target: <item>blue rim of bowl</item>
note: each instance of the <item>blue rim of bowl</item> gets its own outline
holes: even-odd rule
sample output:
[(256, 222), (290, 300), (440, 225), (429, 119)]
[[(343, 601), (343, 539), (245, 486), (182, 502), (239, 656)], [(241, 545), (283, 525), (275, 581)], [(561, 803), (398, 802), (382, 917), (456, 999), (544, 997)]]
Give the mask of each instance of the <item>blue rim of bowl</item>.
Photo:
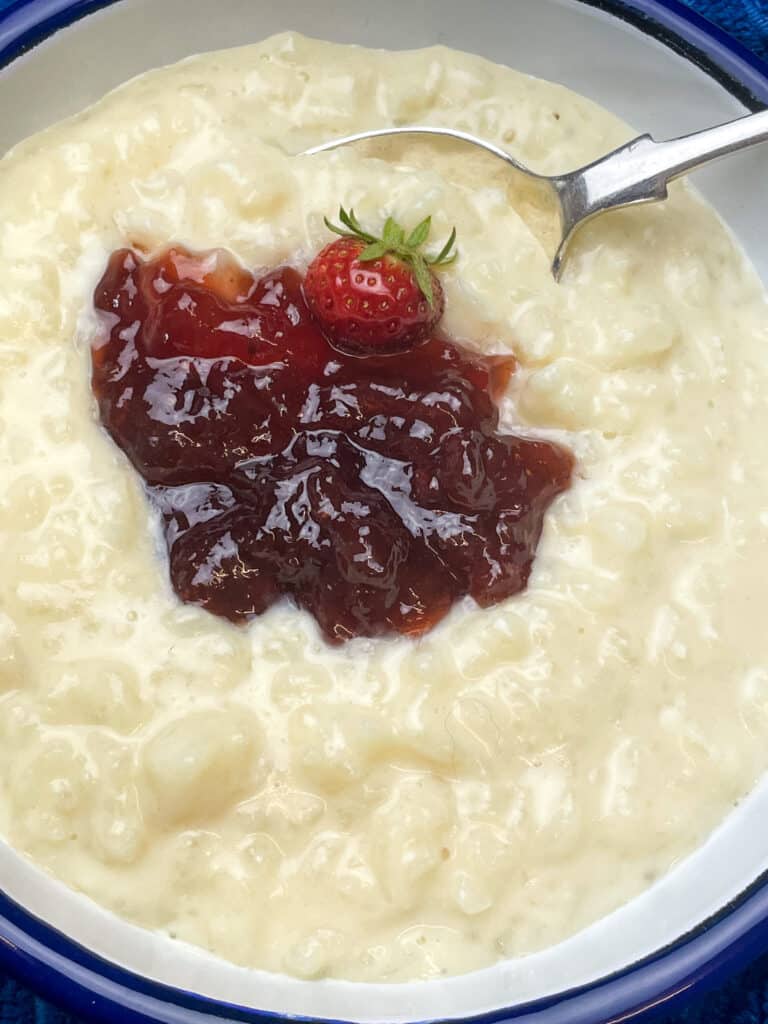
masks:
[[(617, 1024), (674, 1011), (681, 1002), (710, 988), (768, 948), (768, 875), (761, 876), (735, 900), (694, 930), (633, 965), (591, 983), (524, 1004), (460, 1019), (463, 1024), (535, 1024)], [(191, 1024), (195, 1021), (241, 1021), (256, 1024), (285, 1024), (287, 1020), (310, 1021), (305, 1017), (272, 1013), (228, 1004), (145, 979), (94, 954), (22, 908), (0, 891), (0, 968), (71, 1013), (104, 1024)], [(701, 68), (752, 111), (768, 107), (768, 66), (738, 42), (676, 0), (572, 0), (601, 10), (640, 29)], [(119, 0), (18, 0), (0, 13), (0, 69), (58, 30)]]

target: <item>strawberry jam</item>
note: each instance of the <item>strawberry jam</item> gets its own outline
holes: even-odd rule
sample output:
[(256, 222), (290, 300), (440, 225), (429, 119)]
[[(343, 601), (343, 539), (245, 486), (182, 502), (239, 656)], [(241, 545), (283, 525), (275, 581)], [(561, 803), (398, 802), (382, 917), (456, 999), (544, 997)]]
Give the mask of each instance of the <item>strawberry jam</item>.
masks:
[(467, 594), (486, 607), (522, 590), (527, 583), (547, 506), (570, 482), (573, 464), (571, 453), (553, 444), (499, 433), (497, 402), (513, 371), (513, 360), (479, 355), (437, 337), (416, 350), (393, 357), (362, 358), (340, 354), (327, 343), (307, 312), (299, 272), (284, 267), (257, 280), (223, 251), (194, 255), (176, 248), (151, 261), (128, 249), (115, 252), (93, 297), (109, 335), (94, 349), (92, 381), (103, 425), (145, 481), (150, 499), (162, 515), (173, 587), (181, 599), (238, 623), (262, 613), (285, 594), (311, 613), (330, 642), (389, 634), (421, 635)]

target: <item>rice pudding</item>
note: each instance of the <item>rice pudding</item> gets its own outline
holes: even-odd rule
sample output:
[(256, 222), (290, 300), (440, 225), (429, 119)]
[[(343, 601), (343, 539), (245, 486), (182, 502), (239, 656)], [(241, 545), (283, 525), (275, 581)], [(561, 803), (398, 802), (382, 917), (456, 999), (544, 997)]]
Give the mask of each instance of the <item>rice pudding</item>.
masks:
[[(393, 55), (282, 35), (255, 46), (194, 58), (129, 83), (83, 114), (16, 147), (0, 164), (0, 366), (0, 832), (16, 850), (124, 918), (197, 944), (235, 962), (299, 975), (394, 981), (465, 971), (553, 944), (631, 898), (695, 846), (751, 787), (768, 762), (768, 646), (760, 622), (768, 576), (762, 564), (768, 521), (765, 459), (768, 315), (761, 285), (712, 210), (681, 184), (664, 205), (618, 213), (583, 230), (561, 286), (548, 275), (548, 218), (491, 159), (451, 143), (401, 139), (305, 158), (291, 155), (319, 141), (363, 128), (420, 121), (463, 128), (506, 147), (533, 169), (552, 174), (594, 159), (633, 134), (604, 110), (557, 86), (442, 48)], [(443, 272), (445, 334), (484, 355), (514, 356), (518, 366), (500, 403), (501, 430), (568, 448), (577, 458), (573, 485), (550, 505), (527, 589), (487, 609), (465, 600), (420, 640), (389, 636), (329, 646), (311, 615), (285, 600), (240, 627), (178, 600), (171, 588), (159, 517), (138, 475), (101, 425), (91, 390), (92, 349), (104, 335), (92, 298), (111, 253), (130, 245), (153, 256), (175, 243), (199, 252), (224, 247), (253, 272), (288, 265), (300, 272), (329, 238), (323, 221), (342, 201), (372, 224), (394, 214), (411, 225), (430, 214), (439, 238), (457, 226), (461, 258)]]

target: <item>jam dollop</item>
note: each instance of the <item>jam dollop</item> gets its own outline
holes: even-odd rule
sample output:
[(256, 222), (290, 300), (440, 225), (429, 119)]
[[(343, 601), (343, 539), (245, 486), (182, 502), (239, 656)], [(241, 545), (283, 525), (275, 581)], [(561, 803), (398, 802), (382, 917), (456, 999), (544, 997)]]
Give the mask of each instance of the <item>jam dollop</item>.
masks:
[(222, 250), (197, 255), (175, 247), (150, 260), (130, 248), (114, 252), (93, 299), (107, 329), (93, 351), (92, 383), (103, 425), (145, 481), (150, 499), (161, 513), (173, 587), (181, 599), (239, 624), (262, 613), (285, 594), (311, 613), (330, 642), (389, 634), (420, 635), (437, 623), (458, 599), (468, 595), (486, 607), (522, 590), (528, 581), (547, 506), (570, 484), (572, 454), (555, 444), (498, 432), (498, 401), (515, 369), (513, 359), (482, 356), (437, 336), (416, 350), (393, 357), (363, 358), (341, 354), (329, 345), (306, 310), (300, 273), (286, 266), (257, 279)]

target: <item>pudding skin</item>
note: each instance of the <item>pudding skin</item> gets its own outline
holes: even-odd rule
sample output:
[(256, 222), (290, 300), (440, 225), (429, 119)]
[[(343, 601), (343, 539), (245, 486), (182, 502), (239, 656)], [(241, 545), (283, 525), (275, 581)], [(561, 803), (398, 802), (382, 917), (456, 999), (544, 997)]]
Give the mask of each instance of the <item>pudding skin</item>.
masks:
[[(445, 48), (396, 53), (337, 46), (286, 33), (253, 46), (196, 57), (131, 81), (85, 112), (19, 145), (0, 162), (0, 747), (0, 835), (18, 852), (126, 920), (191, 942), (235, 963), (311, 978), (398, 981), (459, 973), (552, 945), (631, 899), (701, 842), (751, 788), (768, 764), (768, 637), (762, 621), (768, 590), (768, 406), (768, 314), (762, 286), (715, 213), (681, 182), (664, 204), (615, 213), (583, 229), (560, 286), (550, 279), (550, 217), (498, 162), (459, 144), (415, 138), (366, 144), (308, 158), (293, 155), (323, 140), (366, 128), (421, 122), (462, 128), (503, 146), (535, 170), (551, 174), (586, 163), (635, 134), (603, 109), (565, 89)], [(484, 355), (513, 356), (518, 364), (500, 404), (500, 430), (557, 443), (575, 453), (574, 483), (550, 505), (527, 589), (487, 609), (466, 598), (423, 638), (360, 638), (332, 647), (309, 614), (285, 599), (242, 626), (180, 602), (171, 588), (161, 521), (133, 467), (101, 426), (91, 387), (92, 356), (108, 330), (92, 299), (111, 253), (128, 246), (151, 257), (176, 244), (197, 252), (223, 248), (256, 275), (287, 265), (301, 272), (330, 238), (324, 222), (342, 203), (377, 230), (390, 214), (410, 228), (430, 214), (436, 239), (457, 228), (460, 258), (442, 272), (445, 335)]]

